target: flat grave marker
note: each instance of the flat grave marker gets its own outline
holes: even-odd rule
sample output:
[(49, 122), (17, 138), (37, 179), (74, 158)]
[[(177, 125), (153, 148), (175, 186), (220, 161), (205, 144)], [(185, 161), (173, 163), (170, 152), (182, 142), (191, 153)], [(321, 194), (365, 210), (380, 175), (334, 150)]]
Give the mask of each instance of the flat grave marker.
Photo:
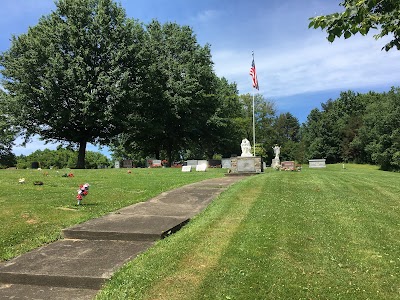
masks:
[(326, 159), (313, 159), (309, 160), (309, 168), (325, 168), (326, 166)]
[(192, 166), (182, 166), (182, 172), (191, 172)]
[(207, 165), (203, 164), (199, 165), (196, 166), (196, 171), (205, 172), (207, 168)]
[(281, 163), (281, 168), (287, 170), (295, 170), (295, 162), (293, 161), (285, 161)]

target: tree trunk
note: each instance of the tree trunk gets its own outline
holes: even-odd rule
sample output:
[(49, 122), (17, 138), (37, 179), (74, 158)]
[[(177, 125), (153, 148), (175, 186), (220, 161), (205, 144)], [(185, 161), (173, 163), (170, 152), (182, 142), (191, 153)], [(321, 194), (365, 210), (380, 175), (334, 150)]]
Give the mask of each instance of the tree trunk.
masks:
[(172, 163), (172, 147), (173, 146), (169, 145), (167, 151), (168, 162), (168, 166), (171, 167)]
[(207, 160), (208, 159), (210, 160), (213, 159), (214, 153), (213, 151), (206, 151)]
[(155, 157), (158, 161), (160, 158), (160, 151), (157, 147), (157, 149), (155, 149)]
[(76, 167), (78, 169), (85, 169), (85, 160), (86, 148), (87, 142), (86, 140), (84, 141), (80, 141), (79, 146), (78, 161)]

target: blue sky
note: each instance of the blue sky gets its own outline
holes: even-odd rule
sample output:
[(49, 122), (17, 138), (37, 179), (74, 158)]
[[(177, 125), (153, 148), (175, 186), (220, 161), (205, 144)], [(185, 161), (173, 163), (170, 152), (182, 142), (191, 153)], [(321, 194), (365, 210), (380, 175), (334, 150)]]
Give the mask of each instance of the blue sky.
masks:
[[(302, 124), (312, 108), (319, 108), (322, 102), (339, 97), (340, 91), (352, 90), (358, 92), (376, 91), (380, 92), (389, 90), (391, 86), (400, 86), (400, 51), (394, 50), (387, 52), (380, 50), (388, 39), (375, 40), (371, 34), (365, 37), (359, 36), (352, 37), (348, 40), (340, 39), (330, 44), (326, 38), (326, 33), (320, 30), (308, 29), (309, 17), (340, 11), (339, 0), (246, 0), (204, 0), (200, 1), (180, 0), (149, 0), (143, 1), (121, 0), (121, 4), (126, 10), (128, 17), (134, 18), (144, 23), (156, 19), (163, 23), (169, 21), (192, 27), (200, 44), (210, 43), (216, 75), (237, 83), (240, 94), (253, 92), (249, 71), (252, 59), (251, 52), (255, 52), (255, 60), (261, 93), (265, 98), (274, 102), (278, 112), (291, 112)], [(27, 32), (28, 26), (34, 26), (42, 15), (46, 15), (56, 8), (53, 0), (2, 0), (0, 14), (0, 52), (9, 49), (11, 36)], [(17, 146), (13, 150), (15, 154), (28, 154), (37, 149), (49, 148), (54, 149), (56, 145), (45, 145), (36, 139), (25, 148)], [(89, 150), (97, 151), (97, 147), (90, 146)]]

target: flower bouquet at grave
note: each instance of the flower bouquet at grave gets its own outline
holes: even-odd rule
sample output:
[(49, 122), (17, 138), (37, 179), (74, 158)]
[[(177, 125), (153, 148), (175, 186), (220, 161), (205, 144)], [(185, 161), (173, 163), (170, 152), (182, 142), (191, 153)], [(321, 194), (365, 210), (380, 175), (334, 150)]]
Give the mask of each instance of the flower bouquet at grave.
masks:
[(77, 205), (80, 205), (81, 203), (81, 202), (86, 195), (88, 195), (89, 187), (90, 185), (87, 183), (84, 184), (79, 186), (79, 190), (78, 188), (77, 193), (78, 193), (76, 197), (78, 202), (77, 201)]
[(71, 178), (75, 176), (74, 175), (73, 173), (66, 173), (61, 176), (63, 177), (67, 177)]

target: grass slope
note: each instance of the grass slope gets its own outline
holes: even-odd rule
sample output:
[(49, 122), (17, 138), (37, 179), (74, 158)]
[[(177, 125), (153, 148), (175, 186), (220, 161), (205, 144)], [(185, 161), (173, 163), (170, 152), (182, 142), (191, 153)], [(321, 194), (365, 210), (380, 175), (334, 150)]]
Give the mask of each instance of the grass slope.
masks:
[[(220, 169), (210, 169), (206, 172), (200, 172), (182, 173), (180, 169), (131, 169), (132, 173), (128, 174), (126, 169), (78, 170), (0, 170), (0, 260), (6, 260), (37, 247), (60, 238), (61, 230), (70, 226), (138, 202), (144, 201), (167, 190), (190, 183), (210, 178), (223, 176), (224, 170)], [(76, 207), (76, 197), (79, 184), (90, 183), (89, 195), (83, 199), (83, 205)], [(62, 174), (73, 172), (74, 178), (62, 177)], [(45, 184), (39, 186), (33, 185), (33, 181), (41, 181)], [(25, 178), (25, 184), (18, 184), (19, 178)]]
[(179, 232), (157, 244), (121, 269), (98, 295), (97, 299), (400, 299), (400, 174), (377, 171), (376, 167), (349, 165), (343, 170), (341, 165), (330, 165), (325, 169), (305, 169), (301, 172), (270, 172), (243, 180), (224, 193), (205, 210)]

